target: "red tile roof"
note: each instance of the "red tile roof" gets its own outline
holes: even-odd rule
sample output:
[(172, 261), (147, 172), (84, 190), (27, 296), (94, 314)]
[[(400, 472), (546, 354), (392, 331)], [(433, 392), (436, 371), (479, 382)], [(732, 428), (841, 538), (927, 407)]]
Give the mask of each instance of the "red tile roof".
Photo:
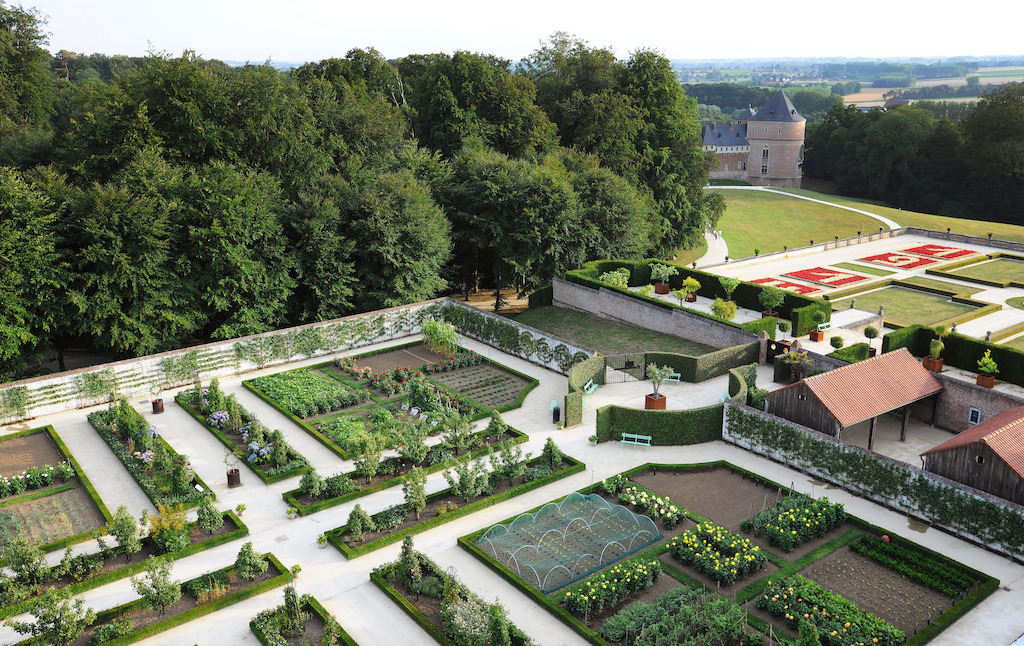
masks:
[(837, 420), (843, 428), (895, 409), (941, 391), (943, 387), (904, 347), (895, 351), (887, 353), (804, 379), (804, 383)]
[(920, 455), (924, 456), (973, 444), (986, 444), (1012, 469), (1024, 479), (1024, 407), (1016, 407), (1007, 410), (959, 434)]

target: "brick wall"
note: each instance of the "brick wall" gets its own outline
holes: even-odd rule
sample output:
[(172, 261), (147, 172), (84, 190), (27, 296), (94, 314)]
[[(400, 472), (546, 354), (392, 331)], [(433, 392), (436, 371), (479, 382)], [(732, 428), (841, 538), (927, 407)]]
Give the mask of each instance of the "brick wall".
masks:
[(970, 427), (968, 422), (970, 407), (981, 410), (981, 421), (984, 421), (1010, 408), (1024, 406), (1024, 400), (1013, 395), (984, 387), (939, 373), (935, 375), (945, 389), (939, 394), (934, 423), (931, 417), (931, 404), (929, 403), (926, 417), (920, 418), (938, 427), (958, 433)]

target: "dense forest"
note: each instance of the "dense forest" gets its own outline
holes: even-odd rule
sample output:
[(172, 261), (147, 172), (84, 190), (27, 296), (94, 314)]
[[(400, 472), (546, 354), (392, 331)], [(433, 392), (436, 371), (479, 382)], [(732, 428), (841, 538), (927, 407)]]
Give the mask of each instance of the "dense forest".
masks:
[(154, 54), (141, 59), (46, 51), (45, 22), (36, 11), (0, 3), (0, 342), (0, 378), (25, 375), (35, 359), (85, 344), (119, 357), (172, 349), (191, 339), (224, 339), (429, 298), (451, 291), (513, 287), (525, 291), (592, 258), (666, 255), (695, 242), (723, 213), (722, 198), (703, 194), (707, 176), (695, 101), (685, 95), (667, 58), (642, 49), (625, 60), (560, 33), (520, 63), (474, 53), (412, 55), (390, 62), (372, 49), (358, 49), (284, 73), (262, 64), (235, 68), (192, 55)]

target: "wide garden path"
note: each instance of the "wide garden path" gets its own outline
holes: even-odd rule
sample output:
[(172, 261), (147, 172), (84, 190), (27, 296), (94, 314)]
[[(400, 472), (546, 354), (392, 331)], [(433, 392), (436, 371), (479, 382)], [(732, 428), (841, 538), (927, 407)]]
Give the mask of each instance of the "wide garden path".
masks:
[[(689, 463), (723, 460), (809, 493), (821, 494), (821, 485), (804, 475), (720, 441), (683, 447), (626, 448), (613, 441), (592, 447), (587, 438), (595, 432), (596, 408), (611, 403), (631, 405), (648, 385), (640, 382), (603, 386), (590, 396), (581, 427), (561, 431), (551, 423), (550, 400), (563, 400), (567, 378), (470, 340), (466, 346), (541, 381), (521, 408), (503, 415), (509, 424), (531, 435), (525, 450), (538, 453), (548, 437), (553, 437), (566, 453), (585, 462), (588, 470), (416, 536), (415, 545), (445, 568), (452, 568), (466, 585), (489, 600), (500, 599), (514, 622), (542, 645), (585, 644), (581, 638), (455, 544), (458, 537), (510, 517), (599, 480), (646, 462)], [(299, 593), (313, 593), (362, 646), (432, 643), (424, 632), (367, 579), (372, 568), (398, 558), (399, 543), (347, 562), (334, 548), (318, 549), (315, 540), (320, 533), (344, 523), (355, 502), (293, 520), (287, 519), (281, 493), (297, 486), (298, 478), (266, 486), (242, 465), (242, 488), (227, 489), (221, 448), (211, 435), (183, 412), (165, 392), (167, 413), (153, 417), (145, 401), (136, 405), (178, 451), (189, 454), (198, 473), (216, 492), (221, 510), (246, 503), (245, 521), (257, 551), (271, 551), (287, 565), (299, 563), (304, 567), (296, 582)], [(907, 518), (840, 490), (830, 490), (829, 498), (846, 504), (849, 512), (1001, 579), (1003, 587), (936, 639), (933, 644), (1008, 644), (1024, 631), (1024, 621), (1016, 610), (1024, 606), (1024, 567), (931, 528), (923, 533), (908, 525)], [(86, 409), (35, 419), (20, 428), (53, 424), (98, 488), (110, 510), (124, 503), (137, 515), (149, 503), (129, 479), (85, 421)], [(282, 592), (277, 588), (139, 643), (177, 645), (258, 644), (247, 625), (256, 612), (282, 603)], [(221, 379), (222, 387), (256, 409), (266, 425), (279, 428), (326, 476), (353, 466), (319, 446), (274, 409), (261, 407), (244, 393), (241, 380), (280, 371), (280, 366), (255, 373)], [(235, 541), (177, 561), (173, 576), (182, 581), (231, 563), (243, 541)], [(673, 400), (702, 406), (717, 400), (725, 390), (724, 382), (716, 380), (703, 385), (671, 384), (664, 391)], [(127, 578), (79, 595), (88, 605), (98, 609), (120, 604), (136, 597)], [(358, 500), (371, 513), (401, 501), (402, 492), (391, 489)], [(0, 628), (0, 644), (13, 644), (21, 638), (8, 627)], [(428, 489), (433, 492), (446, 486), (440, 473), (430, 476)], [(771, 371), (759, 369), (759, 382), (766, 387)], [(320, 358), (287, 365), (292, 368), (324, 361)]]

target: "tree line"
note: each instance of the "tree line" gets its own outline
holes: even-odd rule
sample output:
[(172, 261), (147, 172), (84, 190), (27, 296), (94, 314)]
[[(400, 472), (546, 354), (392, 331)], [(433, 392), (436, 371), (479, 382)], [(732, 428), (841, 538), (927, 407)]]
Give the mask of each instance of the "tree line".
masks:
[(592, 258), (667, 255), (696, 242), (723, 212), (722, 198), (703, 194), (707, 176), (695, 101), (685, 96), (667, 59), (643, 49), (624, 59), (560, 33), (514, 68), (510, 61), (478, 53), (412, 55), (389, 62), (373, 49), (358, 49), (284, 73), (262, 64), (234, 68), (187, 53), (132, 59), (45, 51), (44, 20), (35, 12), (0, 3), (0, 77), (11, 81), (0, 84), (0, 321), (0, 375), (19, 376), (35, 359), (85, 344), (120, 357), (171, 349), (190, 339), (224, 339), (428, 298), (454, 290), (514, 287), (524, 292)]
[(835, 106), (821, 123), (807, 125), (804, 175), (832, 181), (843, 194), (885, 201), (894, 206), (931, 213), (1020, 224), (1024, 224), (1024, 85), (1016, 83), (1002, 86), (986, 95), (957, 123), (935, 116), (942, 106), (921, 107), (902, 105), (888, 109), (863, 111), (853, 106)]
[[(747, 86), (734, 83), (702, 83), (684, 85), (687, 96), (695, 98), (700, 107), (701, 120), (706, 123), (714, 120), (727, 121), (749, 107), (756, 112), (777, 92), (778, 88)], [(833, 89), (825, 85), (806, 87), (791, 87), (784, 90), (800, 114), (810, 122), (823, 119), (832, 107), (843, 102), (842, 96)]]

